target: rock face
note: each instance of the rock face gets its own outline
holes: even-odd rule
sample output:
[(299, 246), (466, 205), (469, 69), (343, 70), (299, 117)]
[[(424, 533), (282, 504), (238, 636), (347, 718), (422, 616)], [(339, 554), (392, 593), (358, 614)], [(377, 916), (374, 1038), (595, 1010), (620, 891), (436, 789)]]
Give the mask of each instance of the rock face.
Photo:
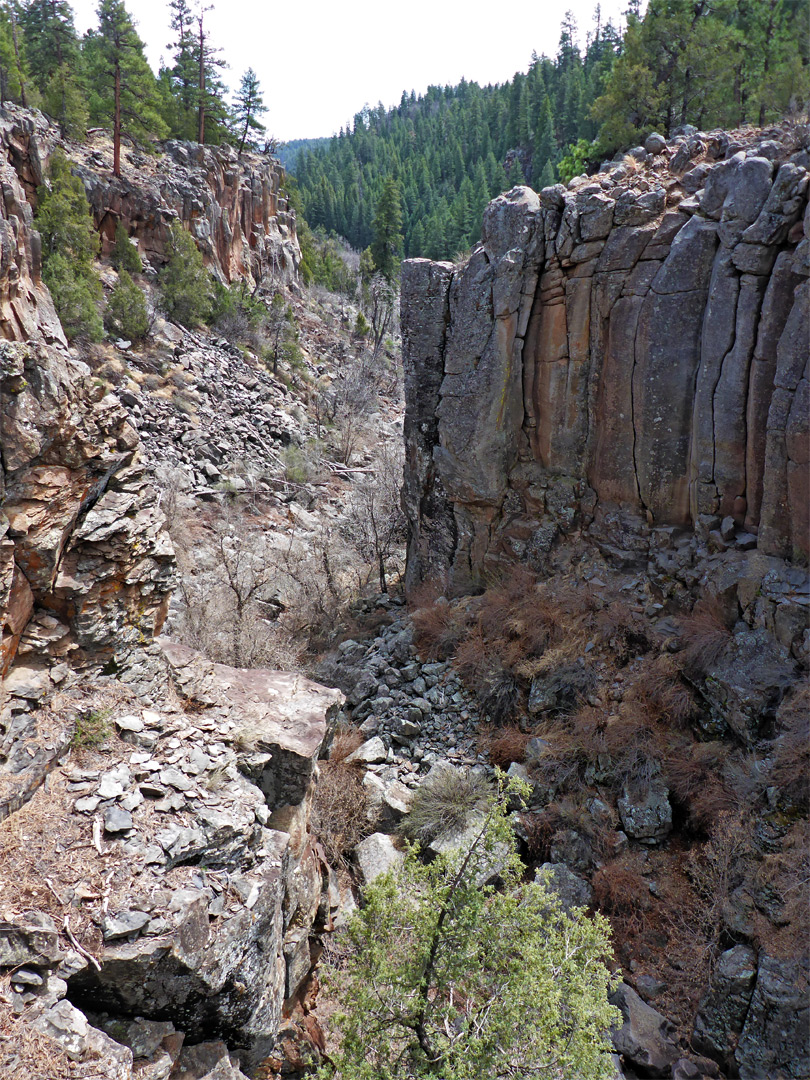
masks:
[(810, 230), (806, 128), (782, 135), (777, 153), (760, 154), (756, 132), (730, 146), (720, 133), (675, 141), (628, 178), (626, 166), (536, 192), (518, 187), (492, 201), (485, 213), (481, 243), (461, 266), (412, 259), (403, 265), (402, 318), (406, 382), (407, 463), (404, 502), (410, 525), (408, 586), (427, 580), (459, 592), (481, 581), (490, 565), (505, 556), (540, 563), (556, 539), (578, 526), (587, 529), (618, 556), (645, 557), (652, 527), (715, 530), (718, 544), (790, 559), (806, 557), (808, 549), (808, 321)]
[(157, 163), (131, 153), (122, 179), (114, 179), (95, 159), (79, 169), (97, 225), (107, 250), (113, 245), (117, 222), (121, 221), (145, 258), (157, 266), (165, 261), (170, 225), (178, 220), (193, 235), (207, 265), (224, 284), (243, 279), (252, 287), (266, 277), (289, 285), (297, 281), (300, 253), (295, 228), (295, 217), (280, 189), (285, 172), (274, 158), (251, 153), (237, 154), (233, 148), (169, 141)]
[[(111, 711), (110, 728), (121, 736), (76, 764), (55, 767), (47, 790), (41, 784), (23, 813), (49, 822), (47, 834), (37, 837), (38, 873), (47, 877), (67, 916), (64, 925), (35, 909), (21, 913), (20, 883), (8, 876), (0, 884), (0, 971), (13, 967), (19, 1011), (82, 1061), (99, 1035), (90, 1025), (99, 1026), (139, 1057), (164, 1051), (176, 1058), (182, 1039), (171, 1047), (164, 1042), (177, 1026), (189, 1043), (220, 1036), (254, 1065), (273, 1048), (285, 1003), (294, 995), (311, 971), (309, 932), (322, 910), (327, 921), (334, 912), (328, 889), (329, 874), (306, 827), (307, 802), (330, 711), (342, 701), (341, 693), (280, 672), (215, 667), (179, 647), (164, 643), (173, 678), (189, 711), (180, 710), (167, 692), (163, 709), (142, 709), (134, 694)], [(61, 712), (68, 715), (109, 682), (87, 679), (62, 692)], [(15, 838), (21, 826), (5, 823), (0, 839), (6, 856), (21, 865), (28, 857)], [(158, 1038), (148, 1052), (134, 1041), (133, 1024), (146, 1024)], [(69, 918), (91, 956), (77, 952), (66, 930)], [(73, 846), (87, 849), (80, 862), (64, 856)], [(104, 875), (105, 895), (91, 885)]]
[(43, 163), (54, 146), (54, 133), (43, 116), (5, 109), (0, 117), (0, 156), (4, 197), (0, 210), (0, 336), (3, 340), (0, 363), (0, 679), (7, 673), (14, 656), (37, 655), (46, 647), (52, 658), (74, 653), (77, 661), (91, 654), (100, 664), (123, 656), (161, 628), (172, 582), (173, 552), (157, 509), (157, 498), (140, 464), (138, 438), (117, 398), (102, 392), (85, 365), (69, 352), (48, 291), (41, 278), (40, 243), (27, 199), (42, 180)]
[(116, 396), (102, 394), (86, 367), (65, 350), (45, 343), (46, 324), (38, 341), (3, 346), (0, 392), (0, 493), (4, 502), (0, 524), (0, 610), (3, 614), (0, 674), (5, 675), (13, 658), (39, 654), (45, 646), (52, 657), (75, 653), (73, 661), (92, 658), (100, 663), (125, 657), (131, 649), (160, 630), (173, 580), (173, 548), (163, 529), (155, 491), (146, 476), (138, 455), (138, 438)]
[[(112, 176), (112, 145), (107, 133), (96, 132), (87, 144), (68, 144), (64, 147), (84, 185), (106, 252), (112, 247), (117, 224), (121, 222), (148, 264), (158, 266), (165, 262), (170, 226), (179, 221), (194, 237), (208, 266), (223, 284), (243, 279), (252, 287), (266, 277), (289, 285), (297, 281), (300, 253), (295, 227), (295, 215), (281, 191), (284, 171), (276, 159), (247, 151), (240, 157), (232, 147), (210, 147), (173, 141), (163, 144), (159, 155), (146, 155), (126, 146), (122, 150), (122, 178)], [(0, 113), (0, 140), (30, 200), (35, 200), (37, 187), (42, 184), (51, 152), (61, 140), (57, 128), (40, 113), (6, 105)]]

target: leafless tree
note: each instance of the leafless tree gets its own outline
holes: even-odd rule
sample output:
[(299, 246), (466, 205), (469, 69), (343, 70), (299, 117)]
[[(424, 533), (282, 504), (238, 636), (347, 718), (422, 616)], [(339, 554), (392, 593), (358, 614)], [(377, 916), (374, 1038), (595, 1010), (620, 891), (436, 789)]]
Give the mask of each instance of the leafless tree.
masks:
[(346, 535), (363, 561), (376, 566), (381, 593), (388, 592), (388, 570), (391, 560), (402, 553), (405, 541), (405, 519), (400, 504), (400, 494), (403, 466), (403, 452), (397, 444), (383, 442), (377, 449), (368, 474), (362, 476), (357, 483), (346, 516)]

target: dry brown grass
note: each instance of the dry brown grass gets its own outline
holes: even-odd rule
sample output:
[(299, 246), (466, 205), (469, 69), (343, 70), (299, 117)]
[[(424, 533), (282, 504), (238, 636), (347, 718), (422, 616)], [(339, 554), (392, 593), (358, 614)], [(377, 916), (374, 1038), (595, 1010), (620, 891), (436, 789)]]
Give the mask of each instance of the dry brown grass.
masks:
[(757, 945), (771, 954), (788, 960), (807, 955), (810, 950), (810, 823), (805, 820), (794, 824), (783, 839), (779, 851), (764, 858), (757, 868), (756, 883), (759, 890), (774, 897), (780, 910), (777, 923), (772, 922), (759, 913), (756, 919)]
[(601, 859), (606, 856), (609, 849), (611, 830), (595, 821), (586, 808), (569, 796), (556, 801), (551, 802), (538, 812), (521, 814), (521, 818), (526, 834), (530, 859), (537, 861), (549, 861), (553, 844), (558, 834), (572, 829), (587, 841), (596, 859)]
[(411, 618), (415, 633), (414, 641), (418, 652), (424, 659), (444, 661), (452, 657), (464, 635), (464, 628), (457, 609), (446, 605), (434, 605), (417, 608), (412, 613)]
[(684, 727), (696, 715), (698, 708), (694, 692), (682, 679), (678, 662), (673, 656), (664, 654), (653, 657), (644, 657), (640, 662), (631, 683), (626, 684), (625, 703), (633, 702), (651, 718), (670, 727)]
[(488, 755), (491, 764), (506, 769), (513, 763), (523, 761), (525, 756), (527, 743), (533, 735), (524, 731), (514, 723), (500, 728), (496, 733), (482, 732), (479, 737), (479, 745)]
[(607, 753), (603, 737), (605, 719), (601, 711), (590, 706), (584, 706), (573, 715), (560, 721), (539, 726), (536, 732), (549, 746), (529, 763), (529, 771), (537, 781), (553, 790), (562, 789), (576, 781), (582, 781), (587, 766), (596, 761), (600, 753)]
[(810, 682), (804, 681), (782, 705), (778, 717), (780, 732), (775, 742), (772, 764), (769, 773), (769, 782), (778, 789), (780, 801), (786, 806), (806, 812), (810, 807)]
[(353, 727), (339, 727), (335, 734), (329, 755), (329, 761), (334, 764), (343, 762), (364, 743), (364, 738), (361, 732)]
[(554, 823), (550, 816), (540, 813), (524, 813), (520, 815), (520, 820), (527, 838), (527, 846), (529, 859), (533, 862), (548, 862), (550, 845), (555, 829)]
[(624, 667), (632, 657), (648, 652), (655, 642), (655, 637), (649, 625), (643, 618), (640, 612), (634, 610), (622, 599), (612, 598), (595, 616), (595, 628), (597, 640), (610, 649), (615, 664), (619, 667)]
[(678, 619), (678, 624), (684, 648), (681, 656), (685, 670), (698, 674), (704, 674), (719, 661), (725, 652), (732, 638), (731, 631), (726, 623), (724, 613), (718, 600), (714, 597), (707, 597), (696, 604), (691, 613)]
[(672, 748), (665, 758), (664, 771), (666, 782), (675, 801), (686, 809), (690, 825), (699, 832), (708, 833), (721, 816), (735, 809), (739, 804), (738, 796), (728, 783), (724, 774), (729, 758), (729, 747), (720, 742), (692, 743), (684, 739), (678, 747)]
[(627, 934), (640, 931), (645, 927), (651, 903), (649, 888), (639, 873), (638, 869), (629, 859), (621, 857), (607, 863), (596, 872), (592, 880), (595, 904), (604, 913), (611, 916), (611, 920), (621, 924), (622, 934)]
[(362, 782), (362, 771), (359, 766), (343, 761), (327, 761), (321, 763), (321, 774), (316, 789), (311, 818), (312, 831), (324, 847), (328, 862), (334, 867), (347, 868), (350, 852), (363, 838), (374, 831), (367, 815), (367, 797)]

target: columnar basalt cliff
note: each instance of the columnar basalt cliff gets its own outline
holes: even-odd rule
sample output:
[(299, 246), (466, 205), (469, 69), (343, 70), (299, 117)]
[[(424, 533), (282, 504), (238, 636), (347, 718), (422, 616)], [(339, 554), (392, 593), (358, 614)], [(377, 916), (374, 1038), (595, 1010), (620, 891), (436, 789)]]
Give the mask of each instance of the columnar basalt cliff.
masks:
[(540, 563), (560, 536), (582, 527), (616, 560), (646, 560), (653, 547), (673, 548), (681, 531), (694, 531), (710, 545), (803, 561), (810, 535), (808, 459), (810, 239), (807, 128), (767, 132), (687, 134), (666, 144), (659, 136), (598, 174), (536, 192), (518, 187), (494, 200), (485, 213), (482, 242), (461, 266), (412, 259), (403, 266), (402, 315), (407, 394), (405, 504), (411, 528), (408, 580), (411, 589), (426, 579), (455, 591), (476, 585), (503, 556)]
[(32, 202), (47, 173), (47, 163), (55, 147), (61, 144), (82, 179), (106, 253), (113, 245), (117, 223), (121, 222), (146, 262), (158, 267), (166, 261), (170, 226), (177, 221), (193, 235), (207, 265), (223, 284), (244, 279), (252, 288), (264, 279), (291, 284), (297, 282), (300, 253), (295, 226), (295, 215), (281, 191), (284, 173), (277, 159), (247, 151), (240, 156), (231, 146), (212, 147), (174, 141), (163, 143), (159, 154), (147, 154), (127, 145), (122, 152), (122, 178), (112, 176), (112, 145), (107, 132), (96, 131), (88, 143), (64, 142), (57, 129), (42, 114), (8, 106), (0, 111), (0, 142)]

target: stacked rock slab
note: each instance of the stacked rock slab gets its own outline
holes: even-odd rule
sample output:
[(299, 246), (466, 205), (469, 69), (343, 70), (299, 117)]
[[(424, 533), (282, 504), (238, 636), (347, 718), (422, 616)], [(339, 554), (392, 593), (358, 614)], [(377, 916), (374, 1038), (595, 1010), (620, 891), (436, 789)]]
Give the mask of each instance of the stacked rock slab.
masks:
[(760, 554), (805, 559), (810, 531), (808, 462), (810, 238), (807, 130), (796, 129), (775, 141), (753, 133), (734, 141), (721, 132), (679, 139), (638, 169), (623, 165), (536, 193), (522, 186), (494, 199), (485, 212), (481, 243), (461, 266), (412, 259), (404, 264), (401, 296), (407, 403), (405, 505), (411, 529), (408, 585), (430, 580), (442, 587), (461, 591), (481, 581), (489, 564), (505, 557), (541, 557), (576, 522), (609, 539), (612, 530), (645, 534), (653, 527), (716, 530), (724, 520), (731, 535), (754, 537)]

